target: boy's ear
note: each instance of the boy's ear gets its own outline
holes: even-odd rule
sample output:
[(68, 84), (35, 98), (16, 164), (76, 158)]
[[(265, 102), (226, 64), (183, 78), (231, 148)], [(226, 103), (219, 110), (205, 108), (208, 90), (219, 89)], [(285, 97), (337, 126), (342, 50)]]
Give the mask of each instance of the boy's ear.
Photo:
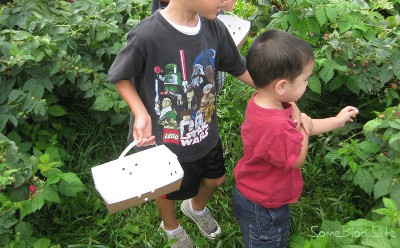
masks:
[(287, 85), (288, 82), (286, 80), (282, 79), (278, 80), (277, 79), (277, 83), (276, 81), (274, 89), (276, 93), (276, 94), (281, 95), (285, 94)]

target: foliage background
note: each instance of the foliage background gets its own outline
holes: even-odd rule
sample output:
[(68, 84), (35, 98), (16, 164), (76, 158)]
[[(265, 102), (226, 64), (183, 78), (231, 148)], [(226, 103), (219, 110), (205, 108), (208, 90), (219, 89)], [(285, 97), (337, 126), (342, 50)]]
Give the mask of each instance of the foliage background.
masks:
[[(153, 201), (113, 215), (108, 213), (94, 187), (90, 172), (91, 167), (117, 158), (126, 144), (126, 136), (128, 109), (106, 77), (107, 71), (117, 53), (124, 45), (126, 33), (138, 22), (150, 14), (150, 2), (146, 0), (84, 0), (68, 1), (21, 0), (8, 3), (1, 1), (0, 10), (1, 30), (0, 45), (0, 246), (9, 247), (161, 247), (165, 245), (156, 231), (160, 221)], [(247, 43), (240, 49), (244, 56), (254, 36), (268, 28), (278, 28), (292, 33), (308, 41), (314, 48), (317, 64), (307, 92), (298, 104), (303, 111), (316, 118), (330, 116), (346, 105), (356, 106), (361, 112), (356, 122), (332, 133), (313, 138), (308, 158), (303, 168), (305, 187), (300, 201), (292, 205), (291, 232), (291, 247), (400, 247), (400, 138), (399, 73), (400, 69), (399, 38), (399, 0), (289, 0), (285, 1), (249, 0), (238, 0), (234, 13), (253, 22)], [(209, 208), (223, 228), (223, 235), (214, 242), (210, 242), (200, 235), (194, 225), (177, 211), (179, 219), (198, 247), (242, 247), (239, 227), (232, 216), (231, 195), (234, 184), (232, 170), (241, 153), (240, 128), (246, 103), (253, 90), (229, 76), (222, 94), (218, 100), (218, 114), (221, 135), (226, 151), (227, 181), (210, 201)]]

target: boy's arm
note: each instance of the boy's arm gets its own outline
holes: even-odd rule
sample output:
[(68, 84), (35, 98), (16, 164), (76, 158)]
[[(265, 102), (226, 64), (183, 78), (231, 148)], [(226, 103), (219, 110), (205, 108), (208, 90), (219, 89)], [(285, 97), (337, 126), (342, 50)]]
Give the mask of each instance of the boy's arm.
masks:
[(121, 96), (126, 102), (130, 108), (135, 118), (133, 129), (133, 135), (138, 147), (146, 145), (154, 144), (155, 136), (152, 135), (152, 127), (151, 118), (131, 80), (121, 80), (116, 83), (116, 87), (118, 91)]
[(236, 77), (240, 80), (249, 86), (255, 89), (256, 89), (256, 85), (255, 87), (253, 80), (250, 75), (247, 69), (242, 75)]
[(346, 123), (347, 122), (353, 122), (353, 118), (358, 114), (358, 112), (357, 108), (349, 106), (343, 108), (335, 117), (331, 117), (322, 119), (312, 119), (313, 127), (310, 131), (310, 135), (316, 135), (328, 132), (338, 128), (343, 127)]
[(312, 129), (313, 123), (312, 119), (305, 114), (303, 113), (301, 113), (301, 117), (300, 115), (301, 121), (299, 122), (303, 123), (303, 126), (301, 126), (299, 131), (303, 136), (303, 138), (300, 154), (294, 166), (294, 168), (301, 168), (301, 167), (306, 159), (309, 145), (309, 132), (304, 129), (304, 126), (306, 126)]

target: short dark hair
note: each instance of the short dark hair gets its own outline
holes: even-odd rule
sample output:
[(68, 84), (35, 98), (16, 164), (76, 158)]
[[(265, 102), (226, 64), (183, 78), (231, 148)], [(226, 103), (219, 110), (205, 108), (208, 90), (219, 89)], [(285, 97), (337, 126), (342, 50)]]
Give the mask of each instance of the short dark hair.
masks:
[(247, 68), (257, 88), (263, 88), (272, 82), (277, 79), (285, 79), (292, 80), (301, 74), (304, 68), (315, 61), (313, 50), (311, 46), (305, 41), (289, 33), (274, 29), (266, 31), (255, 38), (250, 48), (246, 58)]

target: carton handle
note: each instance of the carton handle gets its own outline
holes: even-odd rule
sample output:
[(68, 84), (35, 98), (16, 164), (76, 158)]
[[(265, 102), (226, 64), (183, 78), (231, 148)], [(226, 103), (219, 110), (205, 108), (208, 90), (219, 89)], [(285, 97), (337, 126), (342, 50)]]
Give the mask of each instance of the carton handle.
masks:
[[(138, 142), (134, 140), (134, 141), (129, 144), (124, 150), (118, 158), (119, 159), (123, 158), (137, 143)], [(154, 145), (157, 146), (156, 142)]]
[(124, 150), (121, 154), (118, 159), (120, 159), (124, 157), (125, 157), (125, 156), (137, 143), (138, 142), (134, 141), (130, 143)]

